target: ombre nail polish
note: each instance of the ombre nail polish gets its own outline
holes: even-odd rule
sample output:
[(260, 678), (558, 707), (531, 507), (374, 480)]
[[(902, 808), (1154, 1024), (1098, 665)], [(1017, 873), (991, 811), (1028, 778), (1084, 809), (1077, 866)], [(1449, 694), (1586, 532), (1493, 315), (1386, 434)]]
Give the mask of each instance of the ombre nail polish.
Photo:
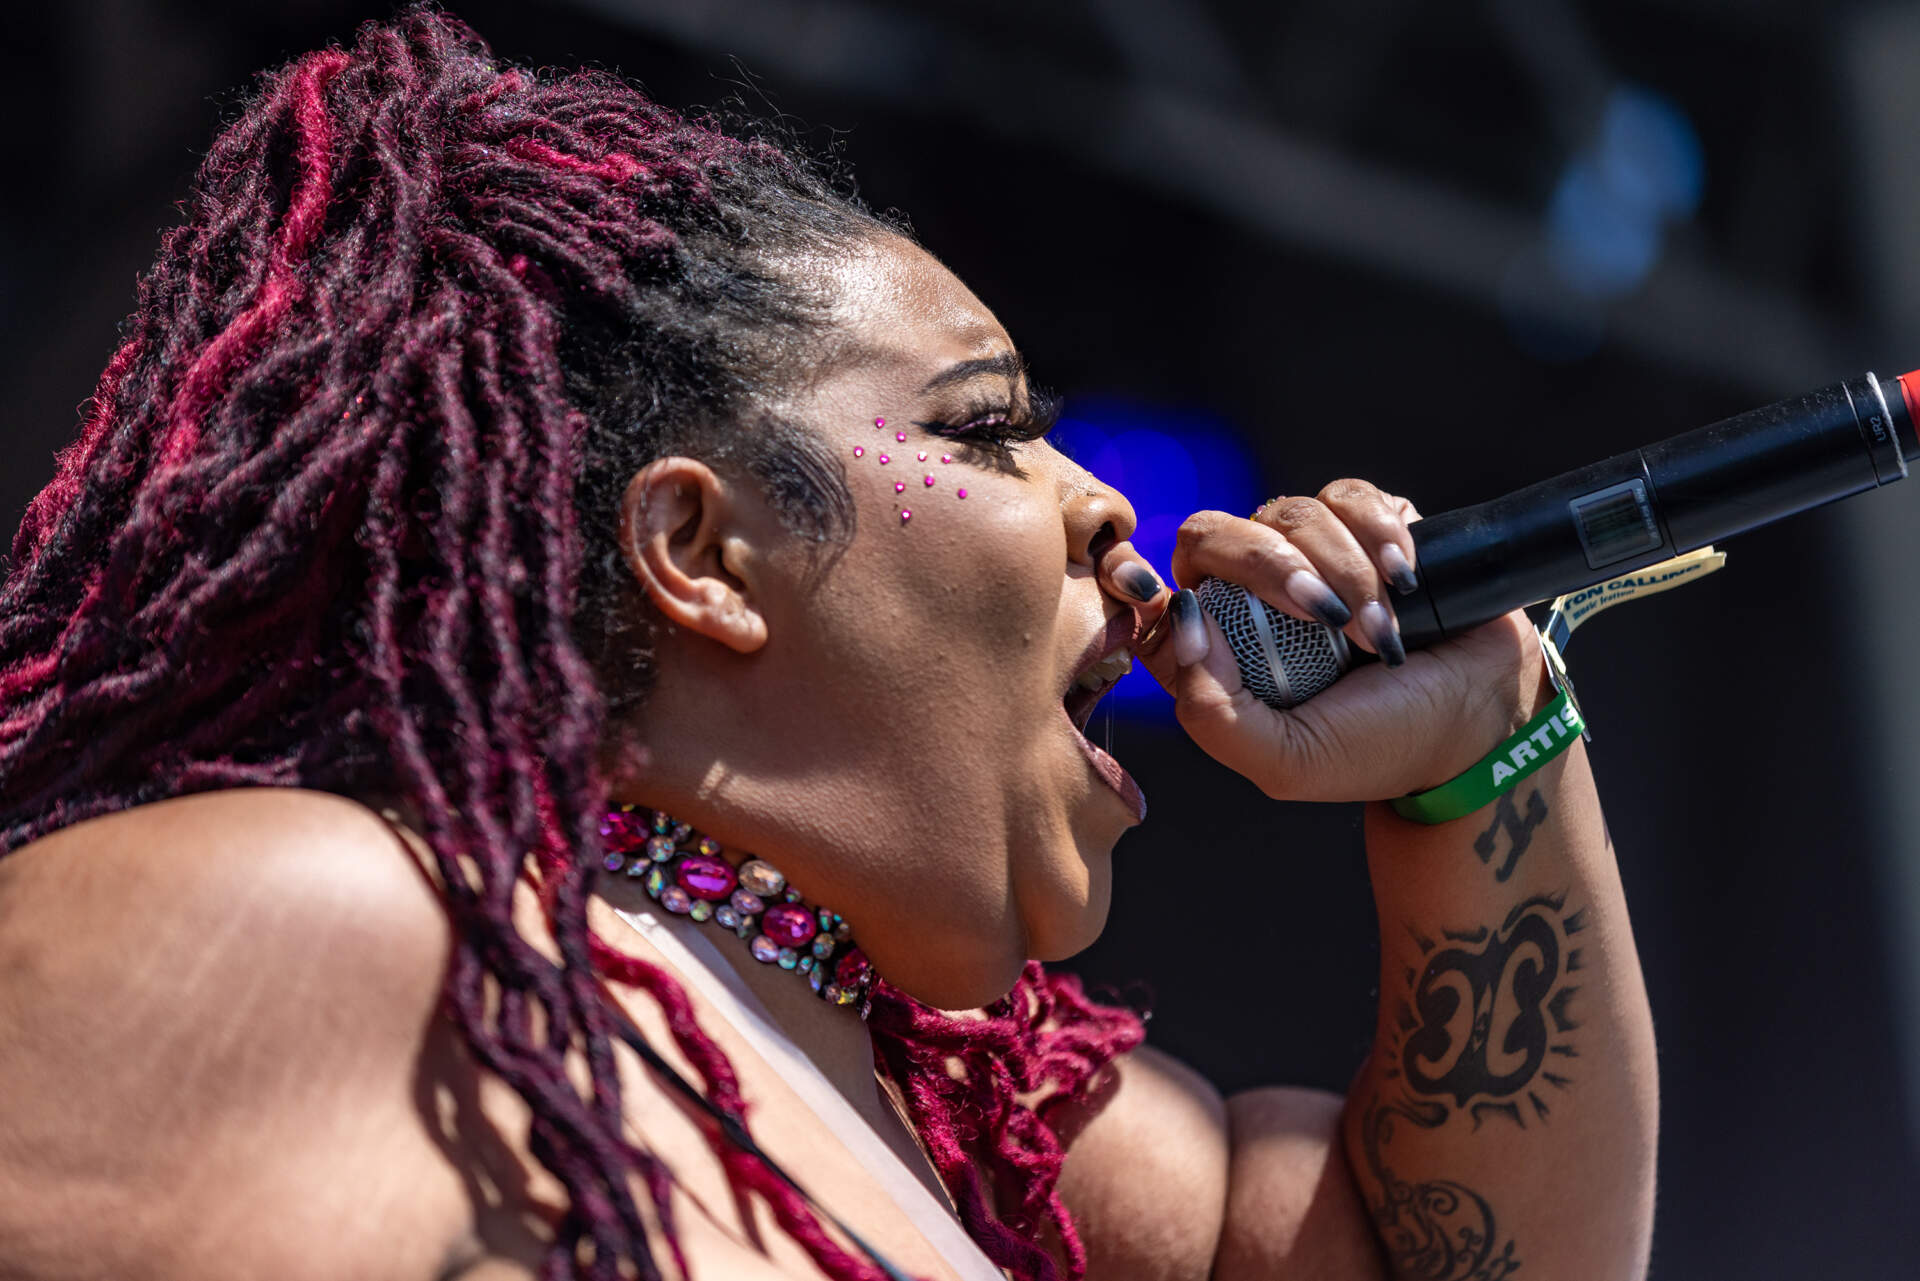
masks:
[(1377, 600), (1370, 600), (1361, 607), (1357, 616), (1362, 630), (1380, 658), (1389, 667), (1398, 667), (1406, 661), (1405, 649), (1395, 619), (1385, 605)]
[(1131, 597), (1143, 603), (1151, 601), (1161, 590), (1161, 582), (1146, 566), (1136, 561), (1129, 561), (1114, 572), (1115, 583)]
[(1417, 578), (1405, 555), (1396, 543), (1387, 543), (1381, 548), (1380, 559), (1385, 575), (1396, 591), (1403, 595), (1412, 593), (1417, 587)]
[(1173, 621), (1172, 640), (1176, 665), (1183, 667), (1190, 666), (1205, 659), (1210, 649), (1210, 641), (1203, 613), (1192, 590), (1183, 589), (1172, 596), (1169, 606)]
[(1328, 627), (1336, 629), (1345, 627), (1351, 620), (1352, 613), (1324, 580), (1311, 570), (1296, 570), (1285, 582), (1285, 591), (1296, 603)]

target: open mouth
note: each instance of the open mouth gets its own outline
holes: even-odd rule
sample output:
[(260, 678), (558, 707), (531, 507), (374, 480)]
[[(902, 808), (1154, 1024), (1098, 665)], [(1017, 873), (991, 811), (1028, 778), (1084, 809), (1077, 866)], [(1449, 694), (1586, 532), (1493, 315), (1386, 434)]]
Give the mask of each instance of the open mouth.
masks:
[(1129, 649), (1122, 647), (1091, 665), (1076, 676), (1062, 700), (1069, 719), (1077, 730), (1084, 732), (1099, 701), (1132, 667), (1132, 655)]
[(1145, 798), (1138, 785), (1116, 759), (1089, 740), (1084, 731), (1100, 699), (1132, 668), (1132, 655), (1128, 648), (1121, 646), (1096, 661), (1089, 663), (1074, 679), (1062, 699), (1063, 710), (1078, 746), (1096, 773), (1130, 810), (1136, 822), (1143, 820), (1146, 813)]

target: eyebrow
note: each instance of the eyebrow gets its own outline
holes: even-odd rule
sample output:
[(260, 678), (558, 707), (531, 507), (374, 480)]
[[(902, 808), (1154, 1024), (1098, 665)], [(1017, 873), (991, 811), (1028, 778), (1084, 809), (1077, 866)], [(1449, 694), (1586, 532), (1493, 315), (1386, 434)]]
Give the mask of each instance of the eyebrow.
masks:
[(1023, 355), (1015, 351), (1008, 351), (995, 356), (958, 362), (935, 374), (920, 390), (923, 395), (940, 388), (986, 375), (998, 375), (1016, 384), (1028, 368)]

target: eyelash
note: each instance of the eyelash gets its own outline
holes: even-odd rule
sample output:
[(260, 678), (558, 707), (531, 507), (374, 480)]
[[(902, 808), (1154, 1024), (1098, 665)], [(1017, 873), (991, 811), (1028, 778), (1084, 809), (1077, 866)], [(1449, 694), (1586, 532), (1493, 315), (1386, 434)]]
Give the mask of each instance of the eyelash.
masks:
[(1022, 414), (1006, 403), (985, 403), (969, 408), (953, 422), (925, 422), (917, 425), (933, 433), (950, 438), (1000, 447), (1041, 439), (1052, 429), (1059, 417), (1059, 401), (1053, 395), (1037, 388), (1030, 388), (1026, 410)]

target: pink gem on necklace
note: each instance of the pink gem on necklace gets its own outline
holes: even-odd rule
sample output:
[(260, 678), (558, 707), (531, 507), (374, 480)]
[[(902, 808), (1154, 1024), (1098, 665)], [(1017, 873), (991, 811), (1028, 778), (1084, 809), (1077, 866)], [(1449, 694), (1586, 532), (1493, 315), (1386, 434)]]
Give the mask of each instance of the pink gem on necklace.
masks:
[(713, 923), (743, 939), (755, 960), (806, 975), (810, 989), (828, 1003), (854, 1006), (863, 1019), (870, 1009), (872, 986), (877, 979), (865, 954), (853, 943), (851, 926), (839, 914), (805, 901), (780, 872), (761, 859), (751, 857), (735, 868), (723, 856), (719, 843), (660, 812), (653, 812), (650, 826), (641, 812), (626, 806), (606, 812), (600, 825), (605, 844), (604, 864), (610, 872), (640, 880), (642, 889), (668, 912), (698, 924)]

